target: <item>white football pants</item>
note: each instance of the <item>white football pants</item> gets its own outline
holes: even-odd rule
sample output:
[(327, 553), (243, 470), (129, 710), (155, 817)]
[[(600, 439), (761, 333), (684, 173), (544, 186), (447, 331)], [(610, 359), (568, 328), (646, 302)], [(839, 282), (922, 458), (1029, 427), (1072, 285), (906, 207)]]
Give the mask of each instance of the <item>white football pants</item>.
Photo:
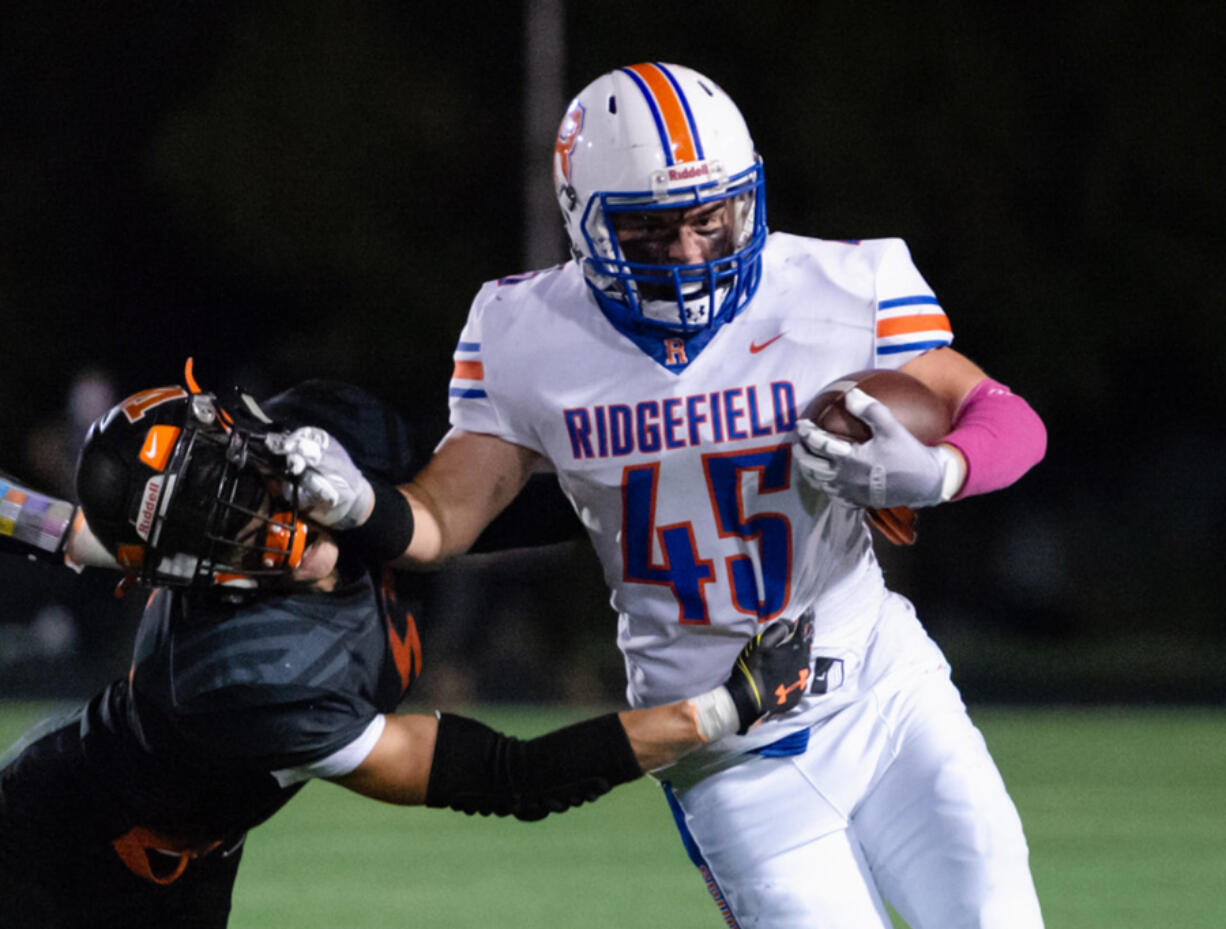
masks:
[(813, 727), (806, 752), (790, 757), (745, 756), (745, 761), (691, 785), (665, 785), (686, 844), (730, 926), (746, 929), (891, 929), (883, 898), (915, 929), (1040, 929), (1042, 922), (1020, 819), (981, 735), (969, 719), (945, 661), (903, 597), (888, 597), (881, 623), (840, 692), (831, 693), (833, 713)]

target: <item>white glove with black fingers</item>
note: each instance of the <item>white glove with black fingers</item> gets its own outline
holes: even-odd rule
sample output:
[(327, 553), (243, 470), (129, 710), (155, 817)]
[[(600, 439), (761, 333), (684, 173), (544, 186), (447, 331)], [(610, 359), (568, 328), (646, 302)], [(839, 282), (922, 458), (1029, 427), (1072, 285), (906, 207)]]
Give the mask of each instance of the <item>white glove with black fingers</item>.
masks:
[(306, 426), (287, 433), (269, 433), (264, 441), (271, 452), (284, 457), (287, 474), (297, 477), (297, 501), (305, 516), (320, 524), (336, 530), (354, 529), (367, 519), (374, 506), (374, 492), (370, 483), (352, 461), (344, 447), (332, 436), (322, 428)]
[(948, 501), (960, 489), (964, 476), (964, 468), (958, 455), (945, 446), (926, 446), (914, 437), (895, 417), (888, 407), (858, 388), (853, 388), (846, 393), (844, 401), (847, 411), (870, 427), (873, 436), (861, 443), (853, 443), (823, 430), (806, 418), (797, 422), (797, 467), (810, 484), (833, 497), (853, 505), (879, 508), (900, 506), (925, 507)]

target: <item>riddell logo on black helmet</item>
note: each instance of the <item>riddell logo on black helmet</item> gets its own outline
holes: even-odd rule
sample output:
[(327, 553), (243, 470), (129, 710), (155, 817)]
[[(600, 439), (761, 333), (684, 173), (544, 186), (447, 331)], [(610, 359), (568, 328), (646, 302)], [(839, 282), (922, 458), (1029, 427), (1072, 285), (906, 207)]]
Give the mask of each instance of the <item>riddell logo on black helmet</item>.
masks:
[(157, 504), (160, 496), (164, 479), (162, 475), (154, 475), (146, 482), (137, 516), (135, 527), (137, 534), (143, 539), (148, 540), (156, 513)]

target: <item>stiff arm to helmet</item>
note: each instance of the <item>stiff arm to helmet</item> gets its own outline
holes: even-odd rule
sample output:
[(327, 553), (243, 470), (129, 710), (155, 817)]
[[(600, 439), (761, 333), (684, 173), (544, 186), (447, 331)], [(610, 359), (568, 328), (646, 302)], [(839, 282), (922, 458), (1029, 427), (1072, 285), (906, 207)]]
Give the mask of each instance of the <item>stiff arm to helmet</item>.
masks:
[(285, 489), (293, 486), (280, 461), (266, 450), (263, 440), (268, 424), (260, 420), (255, 403), (224, 410), (215, 396), (196, 389), (188, 371), (189, 388), (168, 386), (139, 392), (123, 400), (93, 424), (86, 436), (77, 471), (77, 493), (90, 531), (133, 581), (146, 585), (251, 587), (283, 581), (302, 559), (307, 531)]
[(377, 475), (367, 475), (357, 466), (341, 443), (327, 431), (313, 426), (305, 426), (286, 433), (272, 433), (265, 438), (266, 445), (284, 460), (286, 471), (296, 478), (295, 501), (311, 519), (334, 530), (342, 546), (369, 561), (380, 562), (392, 561), (404, 553), (413, 537), (414, 517), (407, 499), (391, 484)]
[(370, 482), (353, 462), (345, 448), (326, 431), (318, 427), (304, 426), (287, 433), (271, 433), (265, 437), (265, 444), (271, 451), (284, 459), (287, 472), (298, 479), (297, 500), (305, 509), (309, 509), (317, 522), (338, 530), (354, 529), (367, 520), (374, 505), (374, 492)]

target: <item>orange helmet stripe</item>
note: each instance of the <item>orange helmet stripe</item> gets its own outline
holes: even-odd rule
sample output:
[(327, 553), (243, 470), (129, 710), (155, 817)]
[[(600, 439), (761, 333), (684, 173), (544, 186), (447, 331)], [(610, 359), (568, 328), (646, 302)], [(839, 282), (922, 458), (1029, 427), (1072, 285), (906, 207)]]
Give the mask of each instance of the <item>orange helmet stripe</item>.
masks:
[(668, 137), (670, 163), (693, 162), (702, 158), (685, 103), (677, 89), (661, 67), (653, 63), (640, 63), (624, 69), (639, 78), (649, 103), (662, 122)]

